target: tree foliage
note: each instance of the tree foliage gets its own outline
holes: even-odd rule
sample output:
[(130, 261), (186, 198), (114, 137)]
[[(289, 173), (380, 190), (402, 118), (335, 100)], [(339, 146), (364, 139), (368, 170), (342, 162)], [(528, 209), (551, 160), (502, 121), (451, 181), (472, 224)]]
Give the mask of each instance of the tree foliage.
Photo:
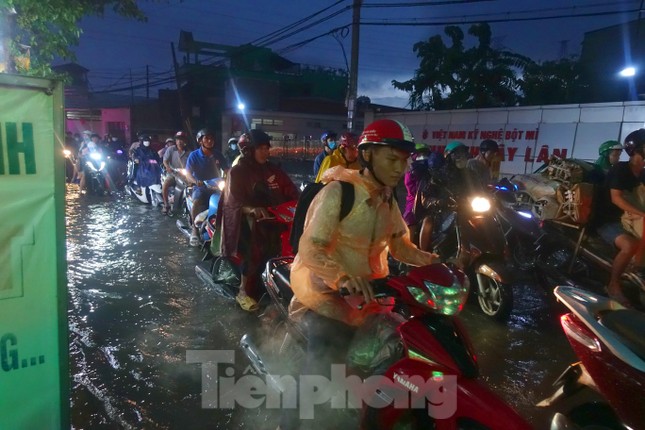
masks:
[(143, 21), (146, 19), (136, 0), (0, 0), (0, 13), (15, 9), (15, 27), (13, 41), (13, 48), (14, 52), (19, 50), (20, 45), (30, 46), (30, 65), (29, 70), (18, 70), (24, 73), (40, 76), (47, 76), (51, 74), (50, 64), (56, 58), (75, 59), (72, 47), (77, 45), (82, 31), (78, 24), (82, 18), (88, 16), (103, 16), (106, 10), (112, 9), (116, 13), (122, 16)]
[(585, 89), (589, 86), (584, 83), (581, 73), (581, 67), (579, 61), (575, 58), (566, 58), (556, 61), (548, 61), (541, 63), (532, 62), (524, 68), (521, 85), (523, 96), (522, 104), (529, 105), (534, 105), (568, 103), (578, 103), (582, 101)]
[(440, 35), (433, 36), (426, 41), (417, 42), (412, 48), (420, 60), (420, 64), (412, 79), (404, 82), (392, 81), (394, 87), (409, 93), (409, 101), (412, 108), (422, 110), (514, 106), (521, 100), (520, 81), (517, 72), (532, 62), (529, 58), (512, 52), (493, 48), (490, 26), (485, 23), (470, 26), (468, 33), (477, 39), (477, 44), (471, 48), (465, 49), (463, 31), (458, 26), (446, 26), (445, 33), (451, 41), (450, 47), (446, 45)]

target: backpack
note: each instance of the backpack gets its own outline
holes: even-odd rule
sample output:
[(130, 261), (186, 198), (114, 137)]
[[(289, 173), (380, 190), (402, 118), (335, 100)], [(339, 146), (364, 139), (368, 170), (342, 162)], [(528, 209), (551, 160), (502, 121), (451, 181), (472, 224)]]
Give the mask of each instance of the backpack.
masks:
[[(290, 234), (289, 240), (294, 256), (298, 251), (299, 241), (304, 229), (305, 218), (309, 207), (313, 199), (326, 184), (320, 183), (310, 183), (303, 190), (297, 202)], [(353, 184), (345, 181), (338, 181), (341, 185), (341, 204), (339, 216), (339, 221), (342, 221), (349, 213), (354, 206), (355, 192)]]

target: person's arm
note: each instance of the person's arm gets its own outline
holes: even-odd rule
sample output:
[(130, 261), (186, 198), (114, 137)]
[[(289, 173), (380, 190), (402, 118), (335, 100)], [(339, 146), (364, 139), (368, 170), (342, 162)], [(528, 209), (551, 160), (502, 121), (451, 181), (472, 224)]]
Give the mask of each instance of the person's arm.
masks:
[(420, 250), (417, 246), (412, 243), (409, 230), (405, 222), (397, 205), (395, 204), (390, 212), (391, 216), (391, 221), (394, 225), (392, 236), (388, 239), (388, 245), (391, 255), (397, 260), (415, 266), (423, 266), (441, 261), (438, 255)]
[(324, 281), (330, 288), (337, 289), (337, 284), (340, 279), (348, 275), (342, 263), (332, 258), (333, 251), (336, 244), (340, 212), (342, 188), (340, 183), (332, 182), (319, 191), (312, 201), (308, 210), (302, 235), (299, 242), (298, 255), (302, 262), (306, 266)]
[(623, 194), (623, 190), (611, 188), (610, 193), (612, 203), (630, 215), (640, 217), (645, 217), (645, 212), (632, 205), (631, 203), (624, 198)]
[(169, 149), (165, 151), (163, 158), (163, 164), (166, 169), (167, 172), (173, 172), (174, 170), (171, 165), (170, 163), (173, 151)]
[(194, 177), (192, 170), (192, 164), (193, 160), (189, 155), (186, 165), (186, 175), (185, 175), (188, 182), (191, 183), (195, 184), (199, 186), (203, 185), (203, 182), (199, 181), (198, 179)]
[(320, 182), (322, 178), (323, 173), (329, 168), (331, 161), (331, 156), (328, 156), (324, 157), (318, 169), (318, 173), (315, 180), (316, 183)]

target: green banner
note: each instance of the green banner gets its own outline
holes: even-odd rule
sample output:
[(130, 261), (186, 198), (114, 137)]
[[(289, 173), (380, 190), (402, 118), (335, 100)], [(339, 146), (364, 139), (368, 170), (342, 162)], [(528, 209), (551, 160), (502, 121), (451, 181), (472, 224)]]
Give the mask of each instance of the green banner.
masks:
[(0, 74), (0, 307), (0, 429), (46, 429), (69, 428), (69, 384), (66, 310), (67, 306), (64, 222), (64, 162), (61, 143), (64, 138), (63, 119), (62, 87), (59, 82), (42, 79)]

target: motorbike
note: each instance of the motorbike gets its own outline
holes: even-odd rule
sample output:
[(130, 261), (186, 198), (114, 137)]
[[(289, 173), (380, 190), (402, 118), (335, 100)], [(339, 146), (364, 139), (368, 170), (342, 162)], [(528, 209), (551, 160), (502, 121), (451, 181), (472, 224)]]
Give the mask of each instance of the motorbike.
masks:
[[(173, 172), (175, 179), (175, 184), (174, 188), (168, 190), (168, 202), (170, 206), (170, 209), (167, 214), (170, 218), (176, 214), (181, 216), (185, 210), (185, 195), (184, 191), (188, 185), (188, 184), (185, 178), (186, 170), (182, 168), (183, 169), (174, 169)], [(169, 174), (164, 167), (162, 171), (161, 182), (164, 183)]]
[[(194, 203), (192, 195), (194, 185), (188, 185), (183, 178), (178, 178), (177, 182), (183, 190), (179, 202), (183, 202), (183, 213), (186, 215), (187, 225), (180, 219), (177, 220), (177, 225), (180, 230), (184, 232), (187, 236), (191, 235), (193, 224), (197, 227), (202, 247), (208, 251), (209, 245), (215, 228), (220, 199), (225, 186), (225, 180), (222, 178), (215, 178), (204, 181), (204, 185), (209, 189), (213, 191), (209, 199), (209, 207), (196, 216), (194, 221), (191, 214)], [(209, 234), (207, 227), (213, 229)], [(173, 212), (176, 206), (173, 200)]]
[(570, 311), (561, 317), (561, 325), (570, 344), (580, 361), (570, 365), (553, 384), (555, 391), (550, 397), (537, 404), (541, 407), (550, 406), (579, 392), (584, 388), (591, 388), (602, 396), (605, 401), (589, 401), (575, 406), (566, 413), (557, 412), (552, 419), (551, 429), (640, 429), (645, 422), (645, 401), (643, 395), (645, 384), (645, 344), (643, 336), (645, 332), (645, 314), (636, 310), (626, 309), (611, 299), (572, 286), (557, 286), (554, 291), (555, 295)]
[[(437, 253), (444, 261), (456, 261), (459, 266), (463, 268), (477, 287), (475, 292), (479, 306), (486, 315), (500, 321), (507, 320), (513, 308), (512, 278), (506, 262), (509, 252), (508, 244), (489, 197), (483, 194), (464, 196), (457, 196), (446, 189), (446, 198), (435, 198), (424, 196), (421, 191), (417, 197), (418, 205), (424, 213), (432, 213), (434, 218), (431, 247), (430, 251)], [(417, 219), (423, 218), (417, 215)]]
[(65, 172), (66, 182), (70, 183), (75, 180), (76, 165), (77, 161), (76, 157), (73, 151), (70, 147), (66, 147), (63, 149), (63, 153), (65, 160)]
[(98, 151), (92, 151), (87, 156), (82, 158), (82, 165), (85, 177), (86, 186), (89, 193), (97, 195), (103, 195), (109, 188), (106, 183), (105, 170), (106, 163), (103, 154)]
[[(355, 345), (350, 345), (348, 373), (359, 376), (365, 384), (375, 380), (374, 376), (384, 376), (379, 381), (390, 388), (371, 386), (366, 390), (375, 397), (363, 403), (360, 413), (360, 428), (367, 430), (387, 430), (406, 425), (416, 428), (506, 429), (527, 429), (531, 426), (512, 409), (478, 380), (478, 369), (472, 345), (462, 324), (456, 316), (461, 310), (468, 294), (469, 279), (460, 269), (439, 263), (428, 266), (413, 268), (408, 272), (373, 281), (374, 292), (379, 304), (389, 307), (387, 322), (378, 332), (382, 347), (378, 349), (377, 360), (365, 360), (360, 347), (357, 354), (351, 353)], [(290, 270), (293, 259), (291, 255), (269, 260), (263, 273), (263, 280), (275, 311), (267, 319), (275, 330), (285, 331), (284, 340), (279, 344), (269, 341), (262, 344), (256, 343), (251, 334), (245, 334), (239, 343), (255, 371), (267, 378), (267, 383), (284, 392), (276, 373), (271, 368), (271, 354), (276, 354), (285, 366), (293, 366), (288, 356), (301, 357), (306, 349), (307, 340), (304, 329), (299, 322), (289, 318), (289, 304), (293, 295), (290, 285)], [(395, 407), (392, 399), (429, 395), (418, 384), (420, 380), (427, 381), (434, 377), (439, 382), (449, 378), (456, 383), (454, 394), (456, 402), (454, 412), (440, 417), (430, 412), (432, 402), (424, 402), (419, 409)], [(382, 407), (375, 407), (373, 401), (377, 396)]]
[(112, 189), (121, 189), (127, 184), (128, 158), (126, 151), (121, 147), (111, 145), (107, 145), (108, 152), (107, 157), (107, 172)]
[[(127, 166), (128, 178), (132, 178), (126, 183), (125, 188), (126, 192), (141, 202), (146, 204), (150, 204), (154, 207), (160, 206), (163, 202), (161, 185), (158, 178), (156, 183), (151, 184), (141, 187), (133, 176), (134, 176), (135, 164), (132, 160), (129, 160)], [(159, 179), (161, 175), (159, 166), (156, 160), (150, 159), (145, 162), (149, 164), (148, 168), (152, 169), (159, 170)], [(139, 169), (143, 168), (139, 165)]]
[(528, 271), (535, 268), (539, 254), (540, 243), (545, 233), (540, 222), (532, 211), (530, 205), (526, 204), (517, 194), (518, 187), (507, 178), (503, 178), (500, 182), (494, 185), (492, 194), (494, 199), (496, 214), (509, 246), (510, 256), (514, 266), (521, 270)]

